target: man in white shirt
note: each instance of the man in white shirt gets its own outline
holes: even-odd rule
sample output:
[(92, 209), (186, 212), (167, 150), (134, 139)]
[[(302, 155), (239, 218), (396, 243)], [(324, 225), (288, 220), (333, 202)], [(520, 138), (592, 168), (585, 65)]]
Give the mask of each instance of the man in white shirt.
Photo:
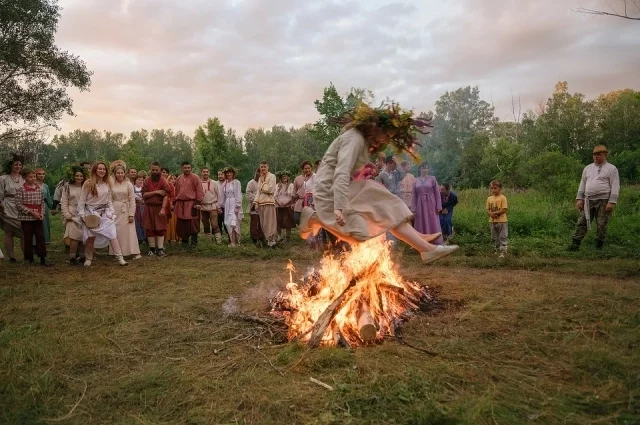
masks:
[(204, 196), (201, 205), (201, 217), (206, 237), (210, 237), (213, 235), (217, 244), (221, 244), (222, 240), (218, 220), (218, 211), (219, 187), (218, 183), (210, 178), (210, 171), (208, 167), (201, 168), (201, 180)]
[(569, 248), (570, 251), (578, 251), (581, 243), (591, 225), (591, 221), (595, 219), (597, 224), (596, 249), (603, 249), (607, 225), (612, 212), (618, 200), (620, 185), (618, 170), (615, 166), (607, 162), (607, 156), (608, 152), (605, 146), (599, 145), (593, 149), (593, 163), (584, 168), (576, 199), (576, 206), (581, 211), (573, 237), (573, 241)]

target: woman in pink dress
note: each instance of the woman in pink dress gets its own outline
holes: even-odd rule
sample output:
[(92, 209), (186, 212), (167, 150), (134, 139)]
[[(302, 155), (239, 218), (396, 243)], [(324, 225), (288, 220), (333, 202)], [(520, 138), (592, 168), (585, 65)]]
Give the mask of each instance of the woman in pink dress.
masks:
[[(425, 234), (441, 233), (441, 228), (439, 219), (439, 215), (442, 209), (440, 192), (438, 183), (435, 177), (429, 175), (429, 165), (425, 162), (419, 166), (420, 175), (414, 180), (411, 204), (411, 210), (414, 214), (414, 228), (419, 232)], [(432, 243), (440, 245), (443, 244), (443, 239), (441, 235)]]

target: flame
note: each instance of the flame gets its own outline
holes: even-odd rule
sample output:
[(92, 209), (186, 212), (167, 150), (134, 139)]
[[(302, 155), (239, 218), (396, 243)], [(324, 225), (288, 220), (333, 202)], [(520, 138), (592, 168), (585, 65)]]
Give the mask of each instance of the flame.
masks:
[[(406, 281), (398, 274), (396, 265), (392, 262), (390, 245), (383, 236), (352, 246), (352, 250), (337, 256), (327, 254), (323, 257), (319, 268), (304, 278), (302, 284), (294, 283), (293, 277), (294, 268), (290, 260), (286, 268), (289, 272), (289, 280), (284, 291), (280, 292), (272, 301), (272, 314), (283, 317), (288, 328), (288, 336), (290, 340), (297, 339), (308, 342), (313, 325), (332, 302), (344, 292), (344, 298), (333, 319), (322, 337), (321, 345), (335, 345), (342, 341), (351, 346), (358, 346), (366, 342), (362, 337), (363, 323), (375, 326), (375, 340), (380, 340), (388, 335), (393, 335), (397, 325), (406, 319), (419, 308), (421, 298), (428, 297), (424, 287), (414, 282)], [(355, 283), (349, 288), (352, 279)]]

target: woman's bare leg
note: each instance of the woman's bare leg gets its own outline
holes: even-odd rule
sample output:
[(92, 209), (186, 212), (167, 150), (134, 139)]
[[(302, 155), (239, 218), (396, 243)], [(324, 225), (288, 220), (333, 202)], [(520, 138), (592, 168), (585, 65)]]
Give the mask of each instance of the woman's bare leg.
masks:
[(119, 243), (117, 239), (111, 239), (110, 242), (112, 248), (115, 255), (122, 255), (122, 251)]
[(94, 247), (95, 237), (91, 237), (86, 240), (85, 245), (85, 261), (84, 265), (86, 266), (90, 266), (94, 255)]
[(111, 240), (110, 239), (110, 243), (116, 258), (120, 265), (124, 266), (128, 264), (124, 259), (123, 256), (121, 247), (117, 239), (115, 238)]
[(390, 230), (391, 233), (397, 238), (401, 240), (406, 243), (419, 252), (428, 252), (433, 250), (437, 247), (429, 243), (421, 236), (424, 236), (407, 223), (405, 222)]
[(69, 248), (69, 258), (74, 259), (75, 259), (78, 249), (79, 241), (71, 239), (70, 241)]

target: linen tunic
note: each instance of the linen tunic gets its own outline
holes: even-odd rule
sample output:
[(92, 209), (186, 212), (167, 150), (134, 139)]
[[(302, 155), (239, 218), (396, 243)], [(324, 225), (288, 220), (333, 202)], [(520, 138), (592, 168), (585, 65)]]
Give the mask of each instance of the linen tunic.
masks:
[(114, 212), (111, 196), (111, 187), (106, 183), (97, 184), (97, 197), (90, 193), (87, 186), (83, 186), (80, 198), (78, 204), (78, 213), (83, 219), (87, 214), (94, 213), (100, 215), (100, 222), (99, 226), (93, 229), (89, 229), (83, 222), (83, 242), (90, 238), (95, 237), (94, 248), (103, 248), (109, 245), (109, 242), (117, 237), (115, 222), (115, 210)]
[(77, 186), (73, 184), (66, 184), (61, 191), (61, 207), (62, 215), (65, 225), (64, 242), (68, 245), (70, 239), (82, 241), (83, 232), (82, 231), (82, 222), (79, 216), (77, 208), (82, 191), (82, 186)]
[(293, 183), (282, 184), (284, 183), (278, 183), (275, 196), (276, 207), (288, 207), (291, 205), (293, 197)]
[(191, 215), (192, 207), (202, 201), (204, 196), (200, 179), (197, 175), (193, 174), (187, 175), (182, 174), (176, 180), (175, 188), (176, 194), (174, 202), (175, 204), (174, 212), (179, 219), (186, 220), (197, 220), (199, 224), (199, 215), (195, 217)]
[(0, 201), (2, 204), (4, 209), (4, 213), (0, 214), (0, 228), (4, 228), (6, 225), (16, 235), (14, 236), (22, 237), (22, 230), (21, 225), (18, 219), (18, 211), (15, 202), (15, 198), (18, 188), (22, 187), (25, 182), (21, 176), (18, 177), (18, 181), (14, 183), (10, 174), (0, 176)]
[[(135, 216), (136, 210), (136, 201), (134, 191), (134, 187), (127, 178), (121, 183), (114, 181), (111, 194), (113, 207), (116, 215), (115, 222), (117, 239), (120, 245), (123, 256), (140, 254), (135, 222), (129, 223), (127, 218)], [(110, 256), (115, 254), (111, 246), (109, 249)]]
[[(362, 134), (356, 129), (350, 129), (338, 136), (329, 147), (316, 174), (313, 198), (317, 216), (323, 227), (338, 236), (347, 235), (356, 240), (363, 241), (376, 237), (410, 219), (413, 214), (400, 198), (392, 194), (383, 186), (370, 179), (351, 181), (351, 175), (362, 168), (369, 160), (368, 146)], [(345, 219), (345, 226), (336, 225), (334, 211), (341, 210)]]
[(255, 179), (251, 179), (247, 184), (246, 189), (246, 195), (248, 203), (249, 213), (252, 214), (258, 214), (253, 205), (258, 189), (258, 184)]
[(315, 182), (316, 174), (312, 173), (310, 176), (306, 177), (302, 175), (297, 176), (294, 180), (294, 196), (295, 200), (294, 209), (295, 212), (300, 213), (304, 206), (304, 198), (307, 193), (312, 193)]
[(212, 211), (217, 210), (217, 206), (219, 194), (219, 185), (214, 180), (209, 179), (206, 181), (201, 180), (201, 183), (203, 191), (203, 197), (201, 206), (203, 211)]
[(411, 208), (413, 196), (413, 186), (415, 182), (415, 177), (412, 173), (407, 173), (404, 178), (399, 184), (400, 196), (407, 206)]

